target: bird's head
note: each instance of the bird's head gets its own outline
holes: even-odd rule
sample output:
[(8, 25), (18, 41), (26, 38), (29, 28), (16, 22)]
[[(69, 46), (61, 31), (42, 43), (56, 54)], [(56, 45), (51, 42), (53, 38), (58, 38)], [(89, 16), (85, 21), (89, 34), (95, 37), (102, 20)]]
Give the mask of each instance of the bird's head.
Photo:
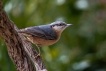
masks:
[(63, 30), (69, 26), (73, 25), (71, 24), (66, 24), (65, 22), (59, 21), (55, 21), (57, 22), (54, 22), (50, 24), (53, 29), (58, 32), (62, 32)]

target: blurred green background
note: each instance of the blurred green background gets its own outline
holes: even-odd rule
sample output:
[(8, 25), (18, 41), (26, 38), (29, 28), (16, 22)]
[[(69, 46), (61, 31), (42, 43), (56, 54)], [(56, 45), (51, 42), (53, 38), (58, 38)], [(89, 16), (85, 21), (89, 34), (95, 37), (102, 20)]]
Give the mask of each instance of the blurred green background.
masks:
[[(64, 21), (64, 22), (73, 24), (73, 26), (69, 27), (68, 28), (64, 30), (60, 39), (57, 43), (51, 46), (47, 47), (42, 47), (41, 50), (43, 52), (41, 52), (44, 61), (48, 70), (49, 71), (106, 71), (106, 0), (3, 0), (3, 7), (12, 21), (16, 24), (18, 28), (23, 28), (31, 26), (42, 25), (50, 23), (56, 21)], [(16, 71), (16, 69), (13, 63), (9, 57), (8, 55), (7, 48), (2, 38), (0, 41), (0, 71)]]

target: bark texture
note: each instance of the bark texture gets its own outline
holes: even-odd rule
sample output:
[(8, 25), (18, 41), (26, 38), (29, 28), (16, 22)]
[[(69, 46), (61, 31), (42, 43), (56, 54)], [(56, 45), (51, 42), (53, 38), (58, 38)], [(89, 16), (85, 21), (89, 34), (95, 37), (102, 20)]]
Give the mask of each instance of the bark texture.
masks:
[(32, 47), (31, 43), (30, 43), (26, 41), (25, 40), (24, 36), (20, 34), (16, 31), (18, 31), (18, 29), (14, 23), (9, 19), (7, 15), (2, 8), (2, 0), (0, 0), (0, 36), (3, 37), (6, 43), (8, 51), (8, 53), (10, 57), (14, 63), (17, 69), (17, 71), (47, 71), (41, 57), (35, 58), (37, 54), (38, 54), (34, 48), (35, 47)]

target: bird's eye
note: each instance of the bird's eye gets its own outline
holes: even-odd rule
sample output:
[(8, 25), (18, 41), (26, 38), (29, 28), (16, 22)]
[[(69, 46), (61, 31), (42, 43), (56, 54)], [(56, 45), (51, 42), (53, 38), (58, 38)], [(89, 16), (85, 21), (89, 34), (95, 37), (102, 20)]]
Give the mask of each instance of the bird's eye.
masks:
[(60, 26), (62, 25), (61, 23)]
[(53, 28), (55, 25), (52, 25)]

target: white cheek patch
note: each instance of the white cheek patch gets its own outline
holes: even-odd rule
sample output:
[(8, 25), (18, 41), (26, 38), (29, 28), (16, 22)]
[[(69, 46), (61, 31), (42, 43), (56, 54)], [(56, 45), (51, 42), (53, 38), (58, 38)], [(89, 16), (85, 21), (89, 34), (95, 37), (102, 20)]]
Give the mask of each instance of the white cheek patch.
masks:
[(63, 31), (65, 28), (66, 27), (58, 26), (54, 26), (53, 28), (58, 31)]
[(57, 26), (52, 27), (56, 30), (60, 31), (62, 27), (58, 26)]

